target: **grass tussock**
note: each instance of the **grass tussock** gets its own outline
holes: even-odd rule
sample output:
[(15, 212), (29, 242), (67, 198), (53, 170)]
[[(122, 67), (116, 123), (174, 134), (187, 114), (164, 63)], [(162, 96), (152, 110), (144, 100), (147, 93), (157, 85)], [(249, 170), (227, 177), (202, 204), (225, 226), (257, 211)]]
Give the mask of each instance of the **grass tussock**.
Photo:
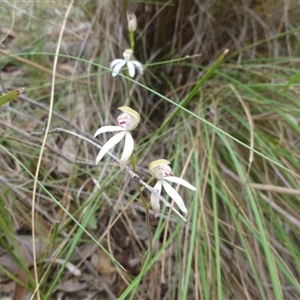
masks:
[[(0, 93), (25, 86), (27, 92), (0, 108), (0, 298), (26, 299), (298, 299), (300, 292), (299, 232), (300, 228), (299, 99), (299, 5), (292, 1), (169, 1), (165, 2), (103, 1), (77, 1), (72, 4), (62, 1), (3, 2), (1, 6), (0, 51)], [(173, 173), (196, 186), (197, 192), (178, 188), (189, 211), (186, 223), (164, 207), (157, 219), (150, 209), (149, 223), (152, 236), (152, 248), (147, 226), (147, 210), (143, 204), (136, 183), (107, 156), (95, 167), (95, 159), (99, 150), (90, 144), (66, 133), (44, 133), (51, 118), (49, 130), (61, 127), (91, 139), (98, 128), (105, 125), (115, 125), (119, 106), (128, 105), (140, 113), (142, 120), (133, 134), (135, 142), (136, 173), (150, 185), (155, 185), (147, 168), (151, 161), (161, 158), (171, 160)], [(126, 12), (134, 12), (139, 20), (135, 37), (134, 58), (146, 65), (145, 74), (134, 79), (124, 76), (112, 77), (108, 65), (130, 47), (127, 25)], [(112, 135), (103, 133), (98, 140), (102, 146)], [(111, 151), (118, 157), (123, 153), (121, 144)], [(142, 190), (146, 202), (150, 201), (149, 191)], [(59, 37), (67, 14), (64, 33)], [(220, 55), (229, 48), (226, 58)], [(54, 56), (59, 46), (59, 56)]]

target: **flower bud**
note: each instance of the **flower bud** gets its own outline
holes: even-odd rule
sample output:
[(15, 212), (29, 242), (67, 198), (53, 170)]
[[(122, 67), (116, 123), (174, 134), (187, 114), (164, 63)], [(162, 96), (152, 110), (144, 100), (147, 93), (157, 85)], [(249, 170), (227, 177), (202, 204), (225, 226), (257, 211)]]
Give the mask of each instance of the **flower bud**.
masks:
[(135, 32), (137, 27), (137, 21), (136, 17), (134, 13), (127, 13), (128, 27), (129, 32)]

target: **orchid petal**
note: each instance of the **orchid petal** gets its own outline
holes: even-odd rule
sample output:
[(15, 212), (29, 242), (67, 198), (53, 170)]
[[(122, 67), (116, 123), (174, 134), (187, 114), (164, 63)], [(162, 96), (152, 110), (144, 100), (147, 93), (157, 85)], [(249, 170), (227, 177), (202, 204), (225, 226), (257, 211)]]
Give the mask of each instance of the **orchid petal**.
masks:
[(108, 140), (103, 146), (98, 155), (96, 159), (96, 164), (100, 163), (99, 162), (109, 150), (113, 147), (125, 136), (126, 132), (124, 131), (118, 133)]
[(137, 61), (131, 61), (143, 76), (143, 71), (144, 71), (143, 67), (141, 63)]
[(134, 64), (130, 61), (128, 61), (127, 64), (129, 75), (133, 78), (135, 75), (135, 68)]
[(196, 190), (196, 188), (185, 180), (181, 178), (173, 176), (168, 176), (164, 177), (164, 179), (165, 180), (179, 184), (185, 186), (185, 187), (190, 189), (192, 190)]
[(92, 138), (94, 138), (98, 135), (102, 133), (108, 132), (123, 131), (124, 131), (124, 128), (120, 126), (104, 126), (100, 128), (99, 128), (94, 135), (94, 137)]
[(125, 139), (125, 143), (123, 152), (122, 156), (120, 160), (120, 167), (122, 171), (125, 167), (133, 151), (134, 145), (134, 141), (130, 133), (128, 132), (126, 132)]
[(182, 212), (183, 211), (186, 215), (187, 211), (187, 210), (184, 203), (182, 198), (181, 197), (173, 187), (165, 181), (163, 179), (162, 184), (167, 193), (176, 203)]
[[(155, 218), (159, 215), (160, 207), (160, 202), (159, 198), (158, 198), (156, 193), (151, 193), (150, 199), (152, 208), (154, 212), (155, 216)], [(154, 189), (158, 190), (158, 194), (162, 193), (161, 192), (161, 189), (162, 185), (161, 181), (157, 181), (157, 182), (154, 187)]]
[(159, 192), (160, 195), (161, 193), (162, 185), (162, 181), (160, 180), (158, 180), (153, 188), (158, 190)]
[(113, 67), (113, 71), (112, 75), (113, 77), (117, 75), (119, 74), (117, 73), (119, 73), (121, 69), (126, 63), (124, 60), (120, 60), (122, 61), (118, 63)]
[(110, 65), (110, 69), (113, 69), (115, 66), (116, 65), (120, 63), (123, 63), (124, 61), (124, 59), (116, 59), (112, 61)]

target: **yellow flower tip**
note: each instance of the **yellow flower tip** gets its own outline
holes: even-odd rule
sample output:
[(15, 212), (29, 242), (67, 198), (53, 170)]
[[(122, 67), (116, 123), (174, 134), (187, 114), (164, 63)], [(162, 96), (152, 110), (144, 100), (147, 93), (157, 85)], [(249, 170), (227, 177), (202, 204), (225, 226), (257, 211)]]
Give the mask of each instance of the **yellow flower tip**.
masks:
[(140, 121), (140, 114), (136, 111), (132, 109), (131, 108), (126, 106), (121, 106), (123, 107), (119, 107), (118, 109), (130, 115), (136, 120), (136, 125), (131, 129), (135, 129), (138, 124)]
[(225, 58), (229, 51), (229, 49), (225, 49), (221, 56), (224, 58)]
[(149, 170), (152, 175), (152, 176), (156, 177), (155, 172), (157, 167), (161, 165), (165, 165), (172, 164), (167, 160), (163, 159), (160, 159), (156, 160), (150, 163), (148, 169), (149, 167)]
[(124, 52), (125, 54), (131, 57), (132, 53), (133, 55), (133, 51), (130, 47), (128, 50), (127, 48)]
[(133, 54), (133, 50), (131, 49), (126, 49), (123, 53), (123, 55), (125, 62), (129, 63), (127, 62), (130, 61)]

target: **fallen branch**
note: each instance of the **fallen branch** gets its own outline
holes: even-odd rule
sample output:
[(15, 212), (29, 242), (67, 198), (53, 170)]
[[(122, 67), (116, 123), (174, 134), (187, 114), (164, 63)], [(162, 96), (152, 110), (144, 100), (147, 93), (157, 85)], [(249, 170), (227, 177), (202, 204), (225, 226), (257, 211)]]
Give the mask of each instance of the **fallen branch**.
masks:
[[(126, 166), (123, 171), (127, 172), (130, 176), (133, 181), (137, 182), (145, 188), (151, 193), (154, 193), (166, 207), (170, 208), (173, 211), (185, 222), (187, 222), (187, 219), (183, 216), (168, 202), (160, 195), (159, 195), (158, 191), (147, 184), (147, 183), (140, 179), (140, 177), (127, 166)], [(74, 136), (89, 143), (95, 147), (99, 149), (103, 149), (101, 148), (103, 147), (96, 142), (88, 138), (76, 133), (72, 131), (61, 128), (57, 128), (52, 130), (51, 130), (47, 133), (51, 134), (56, 133), (66, 133), (70, 135)], [(109, 152), (105, 153), (116, 162), (120, 165), (120, 161), (116, 156)], [(31, 135), (37, 136), (42, 135), (45, 133), (43, 132), (32, 132)]]

